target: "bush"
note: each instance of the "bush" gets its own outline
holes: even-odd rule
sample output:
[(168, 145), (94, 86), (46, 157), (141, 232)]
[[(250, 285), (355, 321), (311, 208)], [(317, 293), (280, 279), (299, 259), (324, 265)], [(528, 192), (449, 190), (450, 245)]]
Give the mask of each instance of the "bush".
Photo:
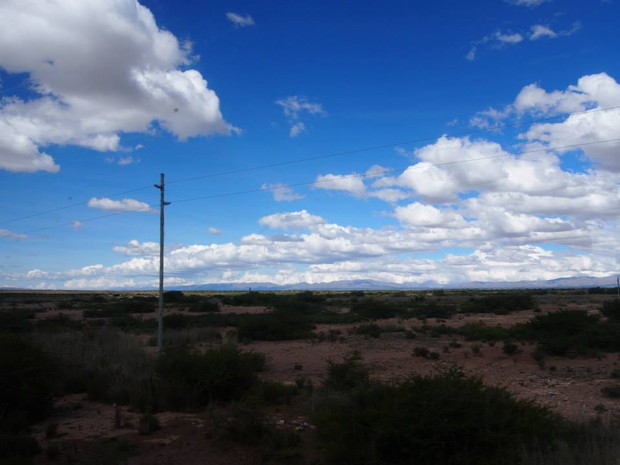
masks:
[(511, 342), (504, 342), (503, 350), (504, 354), (509, 355), (516, 355), (521, 353), (521, 351), (517, 345)]
[(485, 342), (498, 341), (509, 338), (510, 334), (508, 329), (497, 326), (488, 326), (483, 323), (466, 323), (457, 331), (469, 341), (481, 341)]
[(462, 311), (466, 313), (485, 313), (506, 314), (515, 311), (531, 309), (536, 307), (536, 302), (532, 294), (521, 292), (512, 292), (508, 293), (499, 293), (485, 296), (478, 298), (472, 298), (463, 306)]
[(312, 337), (312, 331), (315, 327), (305, 315), (279, 310), (267, 314), (251, 315), (244, 315), (244, 318), (238, 320), (238, 332), (240, 340), (265, 340), (269, 341), (284, 340), (292, 340)]
[(413, 355), (417, 357), (429, 358), (430, 351), (427, 348), (423, 347), (415, 347), (413, 351)]
[(290, 405), (292, 396), (296, 395), (298, 392), (298, 385), (287, 385), (279, 382), (265, 381), (257, 385), (248, 395), (254, 400), (260, 404), (270, 405), (281, 404), (285, 404)]
[(516, 400), (505, 389), (484, 386), (480, 379), (464, 377), (457, 369), (435, 376), (415, 376), (393, 384), (374, 383), (358, 386), (345, 397), (325, 396), (319, 401), (314, 417), (320, 442), (325, 451), (327, 464), (397, 464), (412, 463), (424, 465), (439, 464), (467, 465), (480, 464), (518, 464), (523, 449), (543, 444), (550, 448), (564, 425), (563, 421), (544, 407), (539, 407), (528, 401)]
[(620, 350), (620, 323), (601, 323), (598, 315), (589, 315), (586, 311), (574, 310), (568, 311), (568, 310), (537, 316), (524, 325), (522, 325), (515, 330), (525, 339), (532, 339), (538, 341), (540, 350), (548, 354), (557, 355), (592, 355), (601, 350), (606, 351), (615, 351)]
[(219, 312), (220, 308), (218, 303), (210, 300), (205, 300), (198, 302), (194, 303), (189, 306), (188, 311), (194, 313), (210, 313)]
[(620, 322), (620, 299), (616, 299), (604, 302), (601, 308), (601, 313), (605, 316), (611, 321)]
[(382, 332), (381, 328), (375, 323), (370, 323), (372, 324), (360, 325), (354, 329), (355, 333), (359, 335), (363, 335), (367, 337), (379, 338)]
[(620, 385), (615, 385), (611, 386), (606, 386), (601, 389), (601, 392), (606, 396), (612, 398), (620, 398)]
[(19, 433), (26, 431), (29, 425), (46, 417), (52, 405), (52, 398), (56, 385), (55, 367), (51, 359), (30, 340), (24, 337), (7, 333), (0, 333), (0, 432)]
[(160, 424), (158, 418), (152, 414), (148, 413), (139, 418), (138, 430), (141, 435), (147, 435), (151, 433), (160, 429)]
[(217, 433), (220, 439), (237, 442), (244, 445), (259, 448), (264, 463), (271, 463), (268, 459), (283, 460), (294, 458), (300, 454), (297, 448), (301, 438), (294, 432), (286, 429), (277, 429), (267, 423), (265, 419), (264, 412), (255, 406), (244, 402), (234, 404), (224, 411), (213, 411), (211, 416), (214, 420)]
[(399, 316), (404, 316), (407, 312), (404, 308), (373, 299), (366, 299), (357, 303), (356, 303), (351, 306), (350, 312), (360, 315), (362, 317), (369, 319), (384, 319)]
[(45, 352), (56, 361), (61, 391), (69, 393), (86, 392), (91, 400), (121, 404), (132, 403), (143, 397), (144, 386), (148, 385), (154, 373), (152, 357), (148, 355), (135, 337), (118, 331), (104, 328), (82, 332), (44, 333), (36, 334), (36, 340)]
[(361, 357), (359, 352), (352, 352), (346, 356), (342, 363), (336, 363), (328, 360), (328, 376), (324, 386), (328, 389), (332, 389), (338, 391), (346, 391), (369, 384), (369, 374), (367, 369), (360, 364)]
[(175, 410), (188, 410), (208, 405), (212, 401), (229, 401), (239, 399), (257, 384), (257, 373), (263, 369), (265, 361), (265, 355), (256, 353), (240, 351), (236, 346), (222, 346), (218, 348), (209, 349), (204, 353), (193, 351), (186, 347), (172, 347), (159, 356), (156, 363), (156, 371), (160, 378), (162, 401), (166, 407)]

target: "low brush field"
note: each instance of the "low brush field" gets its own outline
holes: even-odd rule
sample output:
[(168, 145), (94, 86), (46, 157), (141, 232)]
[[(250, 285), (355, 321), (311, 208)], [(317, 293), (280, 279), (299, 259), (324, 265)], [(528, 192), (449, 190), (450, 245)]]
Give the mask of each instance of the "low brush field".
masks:
[(296, 292), (165, 292), (164, 347), (157, 347), (157, 294), (148, 292), (40, 292), (10, 291), (0, 292), (0, 464), (259, 464), (263, 463), (304, 464), (616, 464), (620, 459), (620, 302), (612, 289), (483, 290)]

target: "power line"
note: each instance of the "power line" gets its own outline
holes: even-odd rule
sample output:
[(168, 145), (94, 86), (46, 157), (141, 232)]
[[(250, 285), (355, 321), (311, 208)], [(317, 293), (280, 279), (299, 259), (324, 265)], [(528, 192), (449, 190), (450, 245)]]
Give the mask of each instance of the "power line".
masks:
[[(274, 191), (278, 189), (320, 184), (333, 182), (333, 180), (328, 180), (305, 182), (289, 184), (282, 184), (275, 186), (264, 186), (264, 187), (232, 192), (215, 194), (178, 200), (174, 200), (175, 204), (187, 202), (232, 196), (259, 192), (268, 191)], [(427, 169), (431, 167), (436, 167), (467, 163), (478, 161), (504, 158), (516, 154), (506, 153), (507, 154), (445, 162), (410, 167), (410, 169)], [(542, 152), (575, 148), (603, 143), (615, 142), (620, 141), (620, 138), (601, 141), (595, 141), (586, 143), (574, 144), (556, 147), (550, 147), (526, 151), (515, 155), (519, 155)], [(404, 168), (396, 168), (394, 169), (387, 169), (371, 173), (351, 174), (338, 176), (340, 179), (344, 179), (374, 177), (385, 174), (396, 172)]]
[[(482, 157), (431, 164), (427, 164), (423, 166), (410, 166), (409, 169), (414, 170), (453, 165), (488, 160), (505, 158), (509, 156), (575, 148), (603, 143), (607, 143), (620, 141), (620, 138), (598, 141), (554, 147), (550, 147), (525, 151), (518, 154), (507, 153), (502, 155), (497, 155), (486, 157)], [(320, 184), (327, 184), (334, 181), (328, 178), (328, 180), (304, 182), (287, 184), (280, 184), (276, 186), (268, 186), (240, 191), (214, 194), (209, 195), (176, 200), (171, 201), (175, 204), (203, 200), (241, 195), (260, 192), (268, 192), (283, 188), (289, 188)], [(404, 168), (387, 169), (369, 173), (358, 173), (338, 176), (341, 179), (368, 178), (400, 171)], [(123, 211), (95, 217), (84, 220), (76, 220), (82, 223), (88, 222), (128, 213), (132, 213), (132, 211)], [(23, 234), (30, 234), (37, 232), (74, 224), (73, 221), (28, 231)], [(135, 191), (145, 189), (143, 188), (133, 190)]]
[(54, 229), (65, 226), (73, 226), (77, 223), (81, 224), (102, 219), (114, 216), (122, 215), (128, 213), (133, 213), (130, 211), (123, 211), (121, 212), (116, 212), (108, 214), (95, 217), (88, 218), (83, 220), (76, 220), (55, 225), (36, 229), (27, 231), (23, 234), (32, 234), (38, 232), (47, 230)]
[[(184, 178), (167, 182), (168, 185), (181, 183), (210, 178), (219, 177), (277, 167), (342, 156), (411, 144), (431, 141), (436, 139), (440, 136), (431, 136), (393, 143), (385, 144), (314, 156), (238, 169)], [(516, 127), (550, 121), (559, 118), (619, 109), (619, 105), (603, 108), (592, 109), (573, 113), (517, 122), (510, 124), (498, 124), (488, 128), (450, 133), (445, 135), (451, 137), (457, 137), (498, 130), (505, 128)], [(3, 221), (0, 225), (3, 225), (55, 212), (86, 205), (89, 201), (84, 201), (50, 209)], [(152, 188), (148, 185), (114, 194), (104, 195), (104, 197), (114, 197)], [(248, 193), (260, 192), (267, 189), (254, 189), (243, 192)], [(235, 195), (233, 194), (223, 194), (220, 196)], [(586, 143), (581, 145), (590, 145)]]
[[(10, 219), (5, 221), (0, 224), (4, 225), (10, 223), (18, 221), (44, 215), (50, 213), (69, 209), (81, 206), (87, 205), (90, 201), (85, 201), (83, 202), (75, 203), (64, 206), (38, 212), (27, 215), (20, 217)], [(137, 188), (114, 194), (107, 195), (103, 197), (116, 197), (139, 191), (148, 189), (153, 186), (142, 186), (144, 187)]]
[[(384, 144), (356, 149), (308, 157), (245, 168), (241, 168), (233, 170), (190, 177), (168, 182), (168, 184), (172, 184), (209, 178), (218, 177), (271, 168), (324, 159), (370, 151), (396, 147), (398, 146), (431, 141), (436, 139), (441, 136), (430, 136), (394, 143)], [(549, 117), (517, 122), (505, 125), (499, 124), (489, 128), (457, 132), (445, 135), (452, 137), (456, 137), (498, 130), (504, 128), (517, 127), (530, 124), (534, 124), (553, 120), (567, 115), (556, 115)], [(620, 108), (620, 105), (610, 107), (587, 110), (579, 112), (570, 113), (567, 117), (604, 111), (607, 111)]]

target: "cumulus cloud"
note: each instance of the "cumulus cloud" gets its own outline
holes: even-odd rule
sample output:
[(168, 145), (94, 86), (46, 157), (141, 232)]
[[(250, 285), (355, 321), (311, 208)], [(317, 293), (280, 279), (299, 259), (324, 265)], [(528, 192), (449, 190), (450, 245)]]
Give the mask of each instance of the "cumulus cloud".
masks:
[(589, 160), (605, 169), (618, 172), (620, 168), (620, 159), (617, 155), (620, 145), (616, 128), (620, 126), (620, 98), (620, 84), (605, 72), (581, 77), (576, 84), (568, 86), (566, 90), (547, 91), (537, 84), (526, 85), (519, 93), (514, 102), (503, 109), (493, 113), (489, 110), (476, 116), (471, 122), (481, 128), (500, 124), (512, 115), (518, 117), (528, 114), (538, 117), (558, 116), (572, 113), (559, 123), (544, 123), (534, 124), (519, 137), (529, 143), (549, 148), (570, 146), (569, 148), (556, 150), (560, 154), (572, 150), (581, 145), (584, 154)]
[(277, 183), (273, 184), (263, 184), (260, 189), (271, 191), (273, 194), (274, 200), (278, 202), (287, 201), (293, 201), (302, 199), (306, 196), (300, 194), (296, 194), (291, 187), (286, 185), (282, 183)]
[(141, 243), (136, 240), (130, 240), (127, 244), (121, 245), (113, 247), (113, 251), (121, 254), (127, 256), (159, 256), (159, 244), (154, 242), (145, 242)]
[[(586, 109), (599, 110), (569, 115), (564, 121), (557, 123), (545, 123), (535, 124), (525, 133), (521, 137), (533, 142), (538, 142), (550, 147), (560, 147), (570, 145), (583, 145), (582, 150), (590, 160), (606, 169), (620, 171), (620, 159), (617, 155), (620, 145), (617, 130), (620, 120), (620, 108), (613, 108), (620, 105), (620, 85), (611, 77), (605, 73), (584, 76), (579, 79), (577, 85), (571, 85), (564, 91), (547, 92), (536, 86), (530, 85), (521, 92), (514, 103), (515, 110), (522, 113), (528, 112), (546, 115), (562, 114), (572, 110)], [(600, 141), (613, 141), (606, 143), (596, 143)]]
[(291, 126), (289, 135), (291, 137), (295, 137), (306, 131), (306, 127), (303, 121), (300, 120), (304, 114), (325, 116), (327, 114), (322, 105), (318, 103), (311, 103), (306, 97), (298, 96), (290, 96), (284, 99), (278, 99), (275, 103), (281, 107)]
[(255, 24), (254, 19), (249, 15), (243, 16), (233, 12), (227, 12), (226, 15), (227, 19), (234, 24), (236, 28), (241, 28), (250, 26)]
[[(607, 74), (584, 76), (565, 90), (546, 90), (537, 84), (524, 87), (511, 105), (495, 113), (498, 119), (530, 115), (559, 116), (559, 122), (532, 125), (521, 134), (524, 151), (486, 139), (444, 136), (413, 151), (414, 163), (398, 172), (375, 165), (360, 174), (319, 176), (316, 181), (337, 193), (353, 194), (353, 200), (376, 197), (391, 203), (381, 216), (391, 218), (389, 225), (375, 228), (335, 223), (305, 210), (277, 213), (259, 218), (259, 224), (275, 234), (248, 233), (237, 242), (182, 245), (166, 251), (167, 274), (179, 284), (268, 281), (280, 284), (315, 283), (349, 279), (374, 279), (397, 283), (453, 283), (467, 281), (507, 281), (549, 279), (571, 276), (608, 276), (620, 269), (617, 255), (609, 252), (620, 248), (620, 171), (614, 168), (614, 153), (604, 144), (583, 145), (581, 152), (593, 164), (565, 167), (563, 151), (556, 148), (572, 139), (578, 142), (612, 134), (612, 128), (620, 127), (620, 114), (603, 108), (620, 104), (619, 84)], [(131, 258), (114, 266), (95, 265), (56, 274), (35, 269), (30, 277), (20, 277), (36, 287), (94, 286), (122, 287), (124, 282), (157, 284), (157, 256), (148, 254), (155, 244), (132, 241), (114, 249)], [(443, 251), (448, 247), (462, 251), (439, 258), (425, 258), (421, 253)], [(592, 111), (566, 115), (581, 108)], [(590, 152), (596, 147), (606, 152)]]
[(263, 217), (259, 220), (259, 224), (269, 227), (273, 229), (296, 230), (307, 229), (315, 227), (326, 222), (325, 220), (319, 216), (313, 215), (304, 210), (300, 210), (302, 211), (278, 213)]
[(28, 235), (24, 234), (16, 233), (6, 229), (1, 229), (0, 227), (0, 238), (19, 239), (24, 239), (28, 238)]
[(3, 32), (0, 36), (0, 66), (10, 73), (26, 73), (34, 96), (26, 101), (17, 97), (4, 99), (0, 105), (0, 168), (14, 172), (58, 171), (59, 167), (44, 149), (51, 145), (75, 145), (99, 151), (115, 151), (122, 150), (120, 133), (153, 131), (154, 123), (181, 139), (216, 134), (229, 134), (236, 130), (223, 119), (219, 106), (219, 99), (199, 71), (187, 68), (191, 63), (189, 44), (180, 44), (174, 35), (158, 27), (150, 10), (133, 0), (106, 2), (95, 0), (71, 0), (55, 3), (28, 0), (21, 2), (0, 2), (0, 15), (4, 19)]
[(356, 174), (344, 175), (325, 174), (327, 175), (318, 175), (313, 184), (313, 188), (321, 189), (343, 191), (356, 196), (363, 196), (365, 193), (365, 186), (361, 176)]
[(114, 200), (107, 198), (97, 198), (93, 197), (88, 202), (88, 206), (106, 211), (123, 212), (153, 212), (154, 210), (146, 203), (131, 199), (128, 198), (120, 200)]
[(209, 227), (207, 230), (208, 233), (215, 235), (222, 235), (223, 233), (223, 231), (215, 227)]
[(431, 205), (415, 202), (405, 206), (397, 206), (395, 209), (395, 217), (402, 223), (414, 226), (439, 227), (449, 227), (462, 226), (466, 223), (464, 219), (461, 215), (449, 210), (443, 210)]

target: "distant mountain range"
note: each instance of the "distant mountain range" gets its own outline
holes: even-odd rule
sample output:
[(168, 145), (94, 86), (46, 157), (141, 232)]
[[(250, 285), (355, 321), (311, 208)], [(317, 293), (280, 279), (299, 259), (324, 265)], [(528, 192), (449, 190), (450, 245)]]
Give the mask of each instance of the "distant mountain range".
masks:
[[(184, 286), (172, 285), (166, 286), (166, 290), (182, 290), (229, 291), (262, 291), (307, 290), (410, 290), (455, 289), (555, 289), (600, 287), (609, 288), (617, 286), (617, 275), (605, 277), (572, 277), (549, 280), (540, 280), (505, 282), (469, 282), (449, 285), (445, 285), (432, 281), (428, 281), (420, 283), (408, 283), (402, 284), (372, 280), (345, 280), (313, 284), (305, 282), (288, 285), (279, 285), (268, 282), (238, 283), (212, 283)], [(11, 291), (28, 290), (23, 288), (0, 287), (0, 291)], [(156, 290), (152, 288), (131, 289), (134, 290)]]
[(167, 287), (167, 289), (186, 290), (233, 291), (245, 291), (249, 290), (260, 291), (291, 290), (398, 290), (421, 289), (540, 289), (584, 288), (593, 287), (617, 287), (617, 276), (609, 276), (604, 278), (590, 277), (573, 277), (550, 280), (541, 280), (506, 282), (470, 282), (451, 285), (443, 285), (433, 281), (402, 284), (372, 280), (332, 281), (334, 282), (312, 284), (303, 282), (289, 285), (279, 285), (267, 282), (241, 283), (223, 283)]

